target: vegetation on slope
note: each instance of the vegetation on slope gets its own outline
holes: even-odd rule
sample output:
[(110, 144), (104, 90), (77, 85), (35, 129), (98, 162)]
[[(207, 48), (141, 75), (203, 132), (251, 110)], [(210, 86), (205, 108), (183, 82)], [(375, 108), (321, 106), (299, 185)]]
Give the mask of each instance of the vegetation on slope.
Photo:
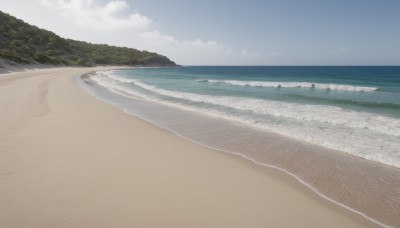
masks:
[(63, 38), (49, 31), (28, 24), (21, 20), (0, 11), (0, 58), (7, 59), (9, 63), (30, 64), (37, 64), (74, 65), (89, 66), (98, 64), (115, 65), (130, 65), (153, 66), (175, 66), (175, 63), (164, 56), (145, 51), (141, 51), (130, 48), (118, 47), (101, 44), (95, 44)]

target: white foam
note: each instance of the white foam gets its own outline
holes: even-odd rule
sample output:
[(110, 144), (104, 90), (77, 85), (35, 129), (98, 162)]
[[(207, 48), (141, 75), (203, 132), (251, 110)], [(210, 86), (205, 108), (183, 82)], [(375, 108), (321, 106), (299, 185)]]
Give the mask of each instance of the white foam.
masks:
[[(400, 168), (400, 119), (392, 118), (368, 113), (351, 111), (332, 106), (320, 105), (308, 105), (239, 97), (213, 96), (165, 90), (151, 85), (146, 84), (134, 79), (129, 79), (130, 83), (153, 93), (151, 94), (144, 94), (131, 87), (124, 86), (126, 83), (113, 76), (92, 76), (93, 80), (102, 86), (143, 98), (180, 108), (193, 111), (220, 118), (241, 122), (255, 127), (269, 130), (284, 135), (292, 137), (329, 148), (346, 152), (350, 154)], [(222, 108), (189, 106), (161, 99), (159, 95), (205, 104), (218, 105)], [(240, 112), (233, 113), (226, 108), (232, 108)]]
[(135, 83), (136, 80), (132, 79), (130, 79), (118, 76), (111, 73), (106, 74), (106, 77), (108, 77), (114, 80), (125, 83)]
[(322, 123), (328, 123), (334, 125), (338, 125), (353, 128), (362, 128), (371, 130), (379, 133), (397, 136), (400, 136), (400, 120), (395, 118), (386, 117), (363, 112), (348, 111), (338, 107), (323, 105), (311, 105), (292, 103), (281, 102), (258, 99), (236, 97), (218, 96), (202, 95), (198, 94), (172, 91), (161, 89), (154, 86), (143, 83), (136, 80), (134, 84), (145, 89), (162, 95), (198, 102), (205, 102), (211, 104), (225, 106), (246, 111), (252, 111), (259, 114), (263, 114), (293, 119), (319, 122)]
[(229, 84), (239, 86), (263, 87), (276, 88), (313, 88), (331, 90), (343, 91), (364, 92), (370, 92), (375, 91), (379, 88), (373, 87), (354, 86), (350, 85), (330, 84), (317, 83), (309, 82), (282, 82), (260, 81), (251, 81), (229, 80), (219, 80), (208, 79), (204, 80), (197, 80), (197, 82), (221, 83)]

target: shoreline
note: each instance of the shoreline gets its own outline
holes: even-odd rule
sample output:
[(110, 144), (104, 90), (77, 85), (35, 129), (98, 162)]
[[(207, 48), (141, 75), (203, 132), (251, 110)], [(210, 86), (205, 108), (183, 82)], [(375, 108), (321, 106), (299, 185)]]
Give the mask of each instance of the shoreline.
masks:
[[(376, 227), (372, 222), (319, 196), (290, 176), (277, 170), (263, 168), (247, 160), (199, 146), (145, 121), (124, 112), (120, 109), (95, 98), (75, 84), (74, 77), (93, 70), (89, 68), (83, 69), (70, 68), (49, 70), (46, 74), (36, 72), (17, 73), (19, 78), (0, 77), (3, 97), (0, 101), (4, 124), (0, 146), (4, 163), (0, 167), (0, 182), (3, 187), (0, 191), (0, 225), (24, 226), (43, 226), (51, 224), (64, 227), (76, 225), (87, 226), (125, 226), (132, 225), (173, 227), (180, 226), (190, 227), (203, 225), (217, 227), (229, 225), (233, 227), (298, 226), (345, 226)], [(6, 95), (13, 91), (13, 103)]]
[[(268, 138), (272, 137), (301, 148), (299, 156), (287, 150), (298, 150), (292, 147), (274, 146), (274, 140), (268, 140), (268, 144), (272, 142), (274, 149), (284, 151), (290, 159), (278, 156), (274, 160), (263, 160), (251, 153), (247, 154), (237, 149), (233, 146), (228, 148), (221, 144), (216, 144), (206, 140), (223, 135), (229, 135), (231, 131), (227, 130), (214, 135), (210, 132), (212, 136), (207, 139), (199, 138), (195, 135), (187, 136), (188, 131), (202, 132), (201, 127), (197, 128), (190, 123), (177, 119), (188, 118), (183, 112), (192, 113), (196, 112), (150, 100), (138, 103), (152, 103), (154, 107), (146, 111), (138, 111), (123, 105), (138, 100), (128, 94), (124, 95), (124, 91), (104, 92), (129, 98), (121, 101), (117, 98), (107, 98), (107, 94), (103, 95), (95, 94), (99, 90), (109, 91), (82, 75), (84, 83), (76, 82), (92, 95), (101, 100), (120, 108), (125, 112), (164, 129), (180, 137), (200, 145), (217, 151), (235, 155), (264, 167), (276, 169), (291, 176), (318, 195), (323, 198), (346, 209), (358, 214), (383, 227), (387, 226), (384, 222), (396, 226), (399, 222), (396, 218), (399, 213), (399, 204), (397, 200), (399, 193), (395, 191), (400, 187), (400, 183), (396, 177), (399, 173), (399, 169), (382, 163), (366, 159), (344, 152), (331, 149), (268, 131), (264, 136)], [(201, 114), (189, 114), (190, 118), (195, 120), (204, 119), (214, 119), (219, 121), (203, 121), (201, 125), (210, 126), (217, 125), (221, 128), (227, 128), (227, 125), (245, 126), (238, 131), (232, 126), (232, 132), (248, 131), (245, 138), (249, 139), (248, 132), (254, 130), (260, 132), (264, 131), (235, 122), (227, 121)], [(317, 162), (324, 161), (320, 164), (309, 162), (313, 167), (319, 165), (319, 169), (315, 169), (307, 174), (312, 176), (304, 176), (303, 170), (297, 168), (293, 170), (293, 165), (283, 164), (289, 160), (293, 162), (297, 159), (303, 160), (313, 160)], [(161, 110), (173, 113), (179, 116), (176, 120), (171, 114), (164, 118), (159, 115), (146, 116), (150, 110), (155, 113), (160, 113), (156, 110)], [(357, 195), (366, 189), (357, 186), (368, 186), (368, 194)], [(176, 123), (170, 126), (163, 118)], [(324, 174), (313, 174), (321, 171), (320, 169), (326, 169)], [(323, 183), (325, 179), (331, 180), (329, 184)], [(261, 152), (270, 153), (272, 151), (263, 151), (259, 145)], [(227, 137), (219, 141), (232, 140)], [(186, 132), (179, 128), (189, 128)], [(361, 173), (372, 174), (368, 177)], [(257, 145), (254, 139), (251, 145)], [(336, 189), (336, 185), (344, 187)], [(86, 89), (85, 83), (90, 85)], [(325, 153), (330, 156), (319, 155)], [(331, 172), (338, 173), (331, 176)], [(350, 176), (345, 179), (341, 176)], [(241, 140), (239, 135), (236, 140)], [(343, 198), (343, 193), (348, 196)], [(140, 109), (142, 105), (136, 105)], [(176, 124), (179, 121), (184, 124)], [(235, 145), (241, 147), (240, 143)], [(260, 139), (259, 135), (254, 135)], [(314, 156), (319, 157), (314, 160)]]
[[(399, 205), (398, 201), (399, 193), (396, 189), (400, 188), (400, 183), (397, 177), (400, 169), (339, 151), (334, 150), (270, 132), (266, 134), (255, 134), (255, 138), (265, 140), (272, 137), (287, 144), (294, 144), (294, 148), (282, 146), (269, 139), (266, 144), (257, 145), (257, 140), (252, 140), (250, 144), (269, 156), (275, 152), (261, 149), (261, 148), (271, 146), (273, 150), (282, 151), (285, 156), (274, 156), (269, 160), (253, 154), (259, 152), (255, 150), (249, 153), (242, 150), (237, 150), (235, 146), (241, 147), (250, 138), (248, 134), (254, 130), (258, 132), (265, 132), (246, 126), (238, 129), (229, 125), (241, 126), (242, 124), (205, 116), (201, 114), (182, 115), (183, 112), (194, 113), (193, 111), (182, 109), (150, 100), (138, 103), (151, 103), (156, 104), (148, 106), (160, 106), (156, 108), (150, 108), (146, 111), (138, 111), (123, 105), (137, 100), (128, 95), (118, 94), (129, 98), (123, 99), (107, 98), (107, 94), (103, 97), (95, 92), (99, 89), (107, 91), (101, 86), (95, 88), (90, 93), (99, 99), (120, 108), (126, 112), (162, 128), (195, 143), (217, 151), (233, 154), (262, 166), (279, 170), (291, 176), (318, 195), (323, 198), (364, 217), (381, 226), (386, 226), (384, 222), (397, 227), (398, 222), (396, 214), (399, 214)], [(187, 121), (185, 122), (177, 119), (186, 119), (188, 116), (205, 126), (212, 128), (232, 129), (222, 131), (217, 134), (212, 134), (213, 129), (202, 134), (213, 135), (205, 138), (198, 138), (196, 134), (188, 136), (188, 132), (202, 132), (202, 127), (198, 127)], [(230, 131), (238, 133), (244, 131), (243, 135), (247, 138), (242, 141), (240, 135), (234, 139), (242, 142), (229, 147), (211, 142), (217, 137), (218, 141), (233, 140), (228, 137), (218, 137), (222, 135), (229, 135), (234, 138)], [(296, 159), (308, 161), (300, 167), (312, 166), (314, 170), (301, 170), (297, 164)], [(148, 116), (150, 109), (152, 113), (160, 113), (157, 110), (173, 114), (166, 117), (157, 114)], [(169, 125), (168, 121), (176, 122), (181, 121), (182, 125), (176, 124)], [(199, 119), (213, 119), (218, 121), (199, 121)], [(139, 109), (146, 106), (138, 104)], [(185, 133), (181, 128), (188, 128)], [(83, 88), (89, 92), (90, 88)], [(180, 117), (174, 119), (175, 114)], [(85, 82), (90, 82), (86, 77)], [(363, 186), (368, 187), (366, 191)], [(98, 85), (94, 81), (92, 84)], [(330, 183), (325, 183), (327, 179)]]
[[(100, 72), (90, 80), (123, 96), (140, 98), (183, 110), (193, 111), (204, 115), (235, 122), (274, 133), (293, 139), (330, 149), (343, 152), (380, 163), (399, 168), (400, 159), (396, 154), (397, 148), (400, 148), (400, 142), (397, 137), (399, 125), (398, 120), (398, 105), (378, 105), (387, 99), (384, 91), (365, 93), (364, 88), (376, 89), (380, 86), (380, 90), (391, 90), (382, 85), (378, 85), (374, 87), (363, 87), (350, 84), (349, 85), (329, 84), (330, 87), (341, 88), (337, 90), (326, 88), (315, 89), (307, 86), (303, 89), (304, 84), (297, 82), (289, 82), (288, 86), (295, 86), (281, 91), (279, 86), (288, 82), (245, 81), (247, 79), (236, 80), (218, 80), (219, 76), (212, 79), (194, 74), (193, 72), (201, 72), (205, 73), (209, 70), (216, 70), (220, 68), (207, 67), (201, 68), (195, 67), (187, 70), (175, 69), (171, 70), (177, 77), (177, 83), (186, 83), (189, 88), (182, 91), (166, 80), (166, 84), (162, 83), (164, 77), (171, 73), (170, 70), (128, 70)], [(312, 96), (320, 96), (319, 102), (325, 101), (327, 103), (316, 103)], [(299, 93), (308, 93), (297, 98), (292, 94)], [(377, 145), (371, 138), (382, 138)], [(191, 88), (205, 90), (205, 92), (196, 91), (191, 93)], [(350, 95), (355, 101), (345, 101)], [(342, 100), (337, 97), (343, 93), (344, 98)], [(372, 102), (362, 102), (369, 97)], [(267, 96), (277, 96), (269, 100)], [(151, 77), (142, 77), (147, 73)], [(238, 95), (244, 91), (247, 95)], [(285, 94), (281, 100), (279, 94)], [(257, 68), (249, 70), (249, 74)], [(270, 68), (262, 68), (267, 72)], [(161, 84), (157, 84), (159, 80)], [(276, 87), (276, 83), (280, 84)]]

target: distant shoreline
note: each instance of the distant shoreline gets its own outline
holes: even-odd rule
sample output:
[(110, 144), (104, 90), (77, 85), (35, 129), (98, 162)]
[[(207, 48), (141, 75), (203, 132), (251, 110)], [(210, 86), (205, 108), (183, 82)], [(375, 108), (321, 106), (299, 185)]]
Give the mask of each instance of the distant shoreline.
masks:
[(182, 67), (179, 65), (172, 66), (152, 65), (145, 66), (141, 65), (104, 65), (86, 66), (76, 67), (78, 66), (59, 65), (37, 64), (14, 64), (12, 65), (8, 63), (3, 59), (0, 58), (0, 74), (13, 73), (21, 72), (25, 72), (33, 70), (47, 69), (66, 68), (79, 68), (94, 69), (98, 67), (108, 67), (125, 69), (126, 68), (159, 68), (178, 67)]

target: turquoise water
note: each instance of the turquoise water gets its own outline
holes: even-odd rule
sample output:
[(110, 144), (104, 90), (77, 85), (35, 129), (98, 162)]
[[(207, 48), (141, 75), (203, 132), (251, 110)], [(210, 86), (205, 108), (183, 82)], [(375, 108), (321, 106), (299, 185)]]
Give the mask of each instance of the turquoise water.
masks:
[(92, 80), (116, 93), (138, 99), (154, 101), (177, 108), (192, 111), (209, 116), (242, 123), (257, 129), (262, 129), (378, 162), (400, 168), (400, 67), (182, 67), (180, 68), (157, 68), (147, 69), (141, 68), (97, 73)]

